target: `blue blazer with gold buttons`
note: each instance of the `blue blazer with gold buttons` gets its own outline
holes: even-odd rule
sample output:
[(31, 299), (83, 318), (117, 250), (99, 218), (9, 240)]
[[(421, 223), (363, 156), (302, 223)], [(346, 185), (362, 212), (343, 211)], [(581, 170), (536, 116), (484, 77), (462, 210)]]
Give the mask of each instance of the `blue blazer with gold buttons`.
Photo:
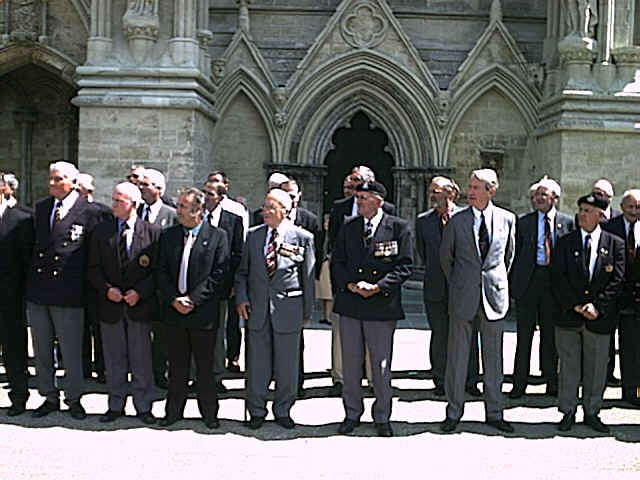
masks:
[[(364, 240), (364, 219), (361, 215), (350, 220), (341, 228), (333, 248), (331, 263), (332, 284), (337, 292), (333, 312), (361, 320), (379, 321), (404, 319), (404, 313), (401, 303), (401, 285), (411, 276), (413, 264), (413, 238), (409, 223), (405, 220), (384, 213), (372, 240), (368, 246)], [(349, 291), (346, 284), (359, 281), (364, 281), (377, 284), (382, 291), (366, 299)]]

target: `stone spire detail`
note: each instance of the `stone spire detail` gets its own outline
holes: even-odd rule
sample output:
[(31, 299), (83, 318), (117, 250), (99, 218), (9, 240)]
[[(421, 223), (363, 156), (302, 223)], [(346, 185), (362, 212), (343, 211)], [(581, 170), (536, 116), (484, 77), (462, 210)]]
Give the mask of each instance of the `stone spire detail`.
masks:
[(243, 31), (246, 35), (250, 36), (250, 25), (249, 10), (248, 6), (252, 3), (252, 0), (236, 0), (236, 2), (239, 7), (238, 22), (238, 26), (239, 30)]
[(491, 22), (496, 22), (500, 21), (501, 22), (503, 18), (501, 1), (499, 0), (493, 0), (490, 9), (490, 18)]

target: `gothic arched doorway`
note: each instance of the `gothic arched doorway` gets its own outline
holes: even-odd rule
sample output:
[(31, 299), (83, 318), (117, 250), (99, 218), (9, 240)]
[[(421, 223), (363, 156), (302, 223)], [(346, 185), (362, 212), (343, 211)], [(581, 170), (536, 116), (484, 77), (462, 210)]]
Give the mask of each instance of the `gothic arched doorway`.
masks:
[(388, 141), (388, 135), (381, 129), (373, 126), (370, 120), (364, 112), (359, 111), (351, 119), (348, 126), (337, 129), (333, 135), (332, 142), (335, 148), (329, 152), (325, 160), (328, 170), (324, 186), (324, 201), (323, 206), (324, 212), (328, 212), (334, 200), (342, 198), (342, 184), (345, 177), (355, 165), (366, 165), (375, 172), (376, 180), (384, 184), (391, 196), (394, 189), (392, 170), (394, 159), (387, 151)]

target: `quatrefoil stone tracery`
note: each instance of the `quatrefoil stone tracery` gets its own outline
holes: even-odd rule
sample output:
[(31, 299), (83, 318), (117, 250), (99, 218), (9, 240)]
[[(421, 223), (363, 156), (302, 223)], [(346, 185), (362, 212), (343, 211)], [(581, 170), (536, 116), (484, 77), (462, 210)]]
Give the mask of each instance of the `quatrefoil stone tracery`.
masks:
[(352, 13), (344, 17), (342, 23), (342, 33), (345, 40), (348, 44), (355, 48), (373, 48), (381, 43), (384, 39), (387, 29), (388, 24), (386, 19), (379, 13), (378, 8), (368, 2), (360, 2), (353, 8)]

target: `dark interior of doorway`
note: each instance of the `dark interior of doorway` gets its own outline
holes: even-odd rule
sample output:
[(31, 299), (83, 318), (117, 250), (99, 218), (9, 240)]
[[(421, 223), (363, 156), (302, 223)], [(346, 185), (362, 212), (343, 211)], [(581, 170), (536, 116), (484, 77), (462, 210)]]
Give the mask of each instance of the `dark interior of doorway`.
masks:
[(375, 172), (376, 180), (384, 184), (390, 195), (388, 200), (393, 202), (391, 195), (394, 190), (392, 170), (393, 164), (393, 157), (384, 149), (388, 144), (388, 136), (382, 129), (372, 126), (370, 119), (364, 112), (359, 111), (350, 119), (349, 126), (340, 128), (333, 133), (332, 142), (335, 147), (327, 156), (325, 162), (328, 168), (328, 173), (325, 178), (323, 210), (329, 213), (333, 201), (343, 197), (342, 188), (343, 180), (354, 166), (363, 165), (367, 166)]

